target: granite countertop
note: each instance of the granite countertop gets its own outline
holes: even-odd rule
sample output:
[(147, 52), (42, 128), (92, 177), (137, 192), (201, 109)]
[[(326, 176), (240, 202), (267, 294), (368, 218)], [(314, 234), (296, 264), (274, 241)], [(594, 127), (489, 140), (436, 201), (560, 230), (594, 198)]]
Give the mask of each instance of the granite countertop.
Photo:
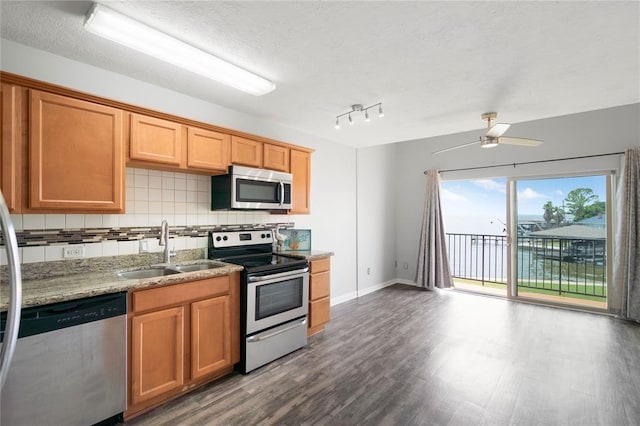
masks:
[[(98, 295), (165, 285), (174, 284), (226, 275), (243, 270), (242, 266), (221, 262), (217, 262), (221, 267), (190, 272), (186, 272), (150, 278), (132, 279), (121, 278), (115, 274), (121, 270), (114, 271), (82, 273), (34, 280), (23, 280), (22, 308), (26, 308)], [(0, 291), (0, 312), (8, 310), (8, 287), (3, 285)], [(185, 262), (180, 262), (181, 265), (194, 263), (209, 262), (207, 259)], [(125, 269), (130, 270), (146, 269), (143, 267)], [(152, 266), (165, 266), (164, 263)]]
[(290, 256), (302, 257), (308, 260), (315, 260), (324, 258), (329, 257), (334, 255), (334, 253), (327, 251), (312, 250), (310, 251), (294, 251), (274, 252), (281, 255)]

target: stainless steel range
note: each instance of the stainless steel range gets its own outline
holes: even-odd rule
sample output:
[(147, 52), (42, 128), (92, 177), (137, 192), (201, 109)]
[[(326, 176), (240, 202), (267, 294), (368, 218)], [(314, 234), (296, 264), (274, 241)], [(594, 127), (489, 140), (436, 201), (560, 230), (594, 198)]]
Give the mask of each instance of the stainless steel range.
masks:
[(308, 307), (309, 265), (307, 260), (280, 255), (272, 253), (273, 235), (271, 230), (256, 230), (252, 231), (225, 231), (209, 233), (209, 258), (243, 266), (241, 285), (241, 359), (238, 370), (245, 374), (306, 345), (307, 341), (307, 321)]

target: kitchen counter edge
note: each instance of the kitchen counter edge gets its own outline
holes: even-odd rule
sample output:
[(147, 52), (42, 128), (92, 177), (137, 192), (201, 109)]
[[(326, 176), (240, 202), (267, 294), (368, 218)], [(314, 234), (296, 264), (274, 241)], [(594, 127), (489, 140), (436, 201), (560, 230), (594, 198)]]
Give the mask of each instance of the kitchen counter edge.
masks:
[[(221, 267), (191, 272), (186, 272), (150, 278), (138, 279), (126, 279), (116, 276), (116, 271), (111, 271), (69, 275), (37, 280), (23, 281), (22, 309), (26, 308), (73, 300), (100, 295), (167, 285), (176, 284), (227, 275), (244, 270), (242, 266), (226, 263)], [(0, 294), (0, 313), (8, 310), (8, 292), (5, 286)]]
[(329, 257), (334, 256), (334, 252), (313, 250), (311, 251), (292, 251), (274, 252), (281, 255), (289, 256), (300, 257), (310, 261), (326, 258)]

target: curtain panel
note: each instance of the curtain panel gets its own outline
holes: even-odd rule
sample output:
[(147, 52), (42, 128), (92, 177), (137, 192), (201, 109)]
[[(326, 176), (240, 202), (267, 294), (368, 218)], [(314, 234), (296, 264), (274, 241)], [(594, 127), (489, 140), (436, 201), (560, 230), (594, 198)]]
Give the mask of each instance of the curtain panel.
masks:
[(440, 198), (440, 177), (437, 170), (429, 170), (427, 173), (426, 192), (420, 240), (416, 281), (419, 286), (429, 290), (436, 288), (446, 288), (452, 286), (452, 279), (448, 260), (443, 219)]
[(621, 316), (640, 322), (640, 228), (638, 222), (640, 218), (640, 147), (628, 149), (625, 153), (624, 163), (617, 193), (617, 225), (615, 242), (614, 285), (623, 292)]

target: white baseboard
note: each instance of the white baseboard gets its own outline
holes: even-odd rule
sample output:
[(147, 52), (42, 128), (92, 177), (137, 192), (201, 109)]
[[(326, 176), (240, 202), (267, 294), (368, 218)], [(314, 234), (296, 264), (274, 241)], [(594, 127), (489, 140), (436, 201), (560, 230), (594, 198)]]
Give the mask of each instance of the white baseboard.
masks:
[(330, 299), (330, 305), (333, 306), (358, 298), (392, 285), (395, 284), (404, 284), (419, 287), (416, 283), (410, 280), (402, 279), (397, 278), (383, 283), (365, 288), (358, 291), (351, 292), (340, 296), (334, 297)]
[(330, 298), (330, 306), (332, 306), (340, 304), (348, 301), (357, 298), (357, 292), (355, 291), (339, 296)]
[(395, 279), (376, 285), (367, 287), (363, 289), (358, 289), (358, 297), (362, 297), (363, 296), (379, 290), (394, 284), (397, 283), (397, 279)]
[(420, 287), (416, 282), (410, 280), (402, 279), (396, 279), (396, 283), (401, 284), (409, 285), (413, 286)]

